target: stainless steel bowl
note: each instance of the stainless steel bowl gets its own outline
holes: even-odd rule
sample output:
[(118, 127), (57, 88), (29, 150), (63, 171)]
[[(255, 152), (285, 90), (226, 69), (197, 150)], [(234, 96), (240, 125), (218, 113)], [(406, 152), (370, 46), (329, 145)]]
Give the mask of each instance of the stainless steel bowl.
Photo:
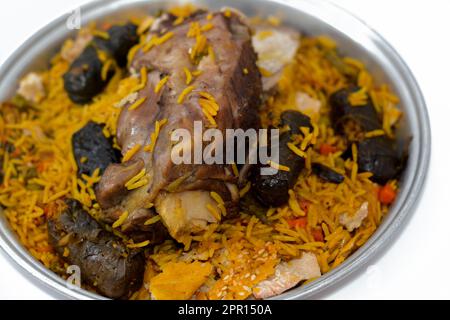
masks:
[[(401, 100), (400, 106), (405, 115), (400, 128), (400, 136), (413, 136), (408, 164), (402, 179), (400, 192), (395, 203), (379, 228), (366, 244), (349, 257), (346, 261), (337, 268), (309, 284), (280, 295), (275, 299), (302, 299), (315, 297), (326, 289), (330, 290), (350, 275), (356, 273), (382, 253), (393, 240), (414, 210), (419, 199), (424, 185), (429, 163), (431, 145), (430, 126), (425, 103), (420, 90), (411, 72), (395, 50), (377, 33), (356, 17), (328, 2), (313, 0), (261, 0), (255, 1), (233, 0), (218, 0), (214, 1), (192, 0), (196, 4), (216, 9), (226, 6), (235, 7), (249, 15), (280, 15), (284, 22), (297, 28), (306, 34), (327, 34), (336, 40), (344, 53), (358, 58), (365, 62), (378, 81), (388, 83)], [(75, 33), (66, 26), (67, 15), (56, 20), (38, 32), (25, 43), (5, 62), (0, 70), (0, 101), (10, 98), (17, 88), (17, 80), (27, 72), (47, 68), (50, 57), (57, 51), (64, 39)], [(66, 298), (79, 299), (102, 299), (103, 297), (81, 289), (74, 289), (67, 287), (65, 281), (35, 260), (19, 242), (4, 216), (0, 214), (0, 246), (17, 265), (35, 284), (46, 287), (50, 292)], [(108, 20), (143, 14), (143, 12), (154, 12), (169, 5), (186, 1), (161, 1), (113, 0), (111, 1), (97, 1), (81, 7), (81, 22)]]

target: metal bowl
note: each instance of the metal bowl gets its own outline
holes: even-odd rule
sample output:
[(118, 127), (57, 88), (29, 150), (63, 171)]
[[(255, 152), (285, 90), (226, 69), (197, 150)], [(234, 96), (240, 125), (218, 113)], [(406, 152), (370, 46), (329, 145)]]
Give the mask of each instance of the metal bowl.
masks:
[[(327, 34), (335, 39), (343, 53), (363, 60), (378, 82), (388, 83), (401, 100), (400, 107), (405, 113), (398, 133), (404, 137), (412, 136), (408, 165), (401, 180), (401, 188), (395, 203), (379, 228), (365, 244), (338, 267), (309, 284), (289, 291), (274, 298), (277, 299), (301, 299), (318, 297), (318, 293), (326, 289), (330, 289), (356, 271), (375, 259), (393, 240), (414, 210), (422, 192), (429, 164), (431, 141), (429, 120), (423, 96), (411, 72), (395, 50), (377, 33), (356, 17), (328, 2), (313, 0), (262, 0), (254, 1), (232, 0), (222, 0), (210, 1), (194, 0), (193, 3), (213, 9), (218, 9), (224, 6), (236, 7), (248, 15), (278, 15), (288, 24), (297, 28), (307, 35)], [(70, 15), (66, 15), (51, 23), (38, 32), (25, 43), (5, 62), (0, 70), (0, 101), (10, 98), (17, 88), (17, 80), (29, 71), (47, 68), (50, 57), (55, 54), (64, 40), (76, 32), (68, 28), (66, 22)], [(49, 292), (66, 298), (79, 299), (103, 299), (103, 297), (82, 289), (67, 287), (65, 281), (34, 259), (20, 243), (3, 215), (0, 213), (0, 246), (26, 275), (37, 285), (44, 286)], [(97, 1), (81, 7), (81, 21), (83, 25), (90, 21), (113, 20), (149, 12), (155, 12), (180, 1), (161, 1), (113, 0), (111, 1)]]

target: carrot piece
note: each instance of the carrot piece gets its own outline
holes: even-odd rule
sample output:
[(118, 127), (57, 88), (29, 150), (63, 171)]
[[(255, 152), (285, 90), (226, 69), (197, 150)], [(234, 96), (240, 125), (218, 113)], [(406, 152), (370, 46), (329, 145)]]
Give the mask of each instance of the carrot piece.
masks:
[(325, 143), (320, 146), (320, 154), (327, 156), (328, 155), (336, 152), (337, 150), (337, 148), (336, 147)]
[(379, 201), (383, 204), (388, 205), (394, 202), (394, 201), (396, 197), (396, 191), (391, 185), (387, 184), (386, 185), (380, 188), (378, 195)]
[(288, 225), (289, 223), (290, 228), (297, 228), (295, 227), (305, 228), (307, 223), (307, 218), (305, 217), (299, 217), (301, 218), (292, 219), (288, 220)]
[(301, 209), (307, 214), (309, 209), (310, 203), (309, 201), (302, 199), (299, 201)]
[(102, 30), (107, 30), (111, 28), (112, 26), (112, 24), (108, 22), (106, 22), (102, 24), (101, 27)]
[(14, 157), (18, 157), (21, 153), (21, 150), (20, 149), (16, 149), (11, 153), (11, 157), (16, 158)]
[(320, 228), (316, 228), (311, 231), (313, 237), (315, 241), (322, 242), (324, 241), (324, 238), (322, 230)]

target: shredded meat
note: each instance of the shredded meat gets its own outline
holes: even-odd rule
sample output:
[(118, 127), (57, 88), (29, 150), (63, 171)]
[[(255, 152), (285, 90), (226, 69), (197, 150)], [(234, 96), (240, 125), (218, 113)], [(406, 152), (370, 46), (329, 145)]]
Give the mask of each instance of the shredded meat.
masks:
[(255, 28), (255, 33), (251, 40), (258, 55), (258, 66), (264, 69), (266, 73), (263, 73), (263, 90), (268, 91), (275, 87), (281, 77), (284, 67), (292, 62), (300, 46), (300, 34), (295, 30), (285, 27), (277, 27), (262, 25), (257, 25)]
[(276, 267), (274, 275), (268, 279), (261, 282), (253, 289), (253, 293), (256, 299), (263, 299), (278, 295), (295, 286), (302, 281), (318, 277), (321, 275), (320, 268), (316, 256), (312, 253), (304, 253), (301, 258), (295, 259), (288, 262), (282, 262)]
[(354, 215), (350, 215), (347, 213), (343, 213), (339, 218), (339, 220), (340, 224), (344, 225), (350, 232), (359, 227), (360, 227), (364, 219), (367, 217), (368, 213), (368, 202), (364, 202)]
[(37, 103), (41, 101), (45, 96), (45, 89), (42, 80), (41, 76), (36, 73), (32, 72), (28, 74), (20, 81), (19, 86), (17, 93), (30, 102)]

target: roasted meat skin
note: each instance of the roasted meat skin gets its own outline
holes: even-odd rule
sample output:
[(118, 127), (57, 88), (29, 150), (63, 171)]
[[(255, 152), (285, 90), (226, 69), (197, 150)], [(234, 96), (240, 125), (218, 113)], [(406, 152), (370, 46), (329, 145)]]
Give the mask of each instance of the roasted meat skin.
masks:
[[(405, 152), (400, 151), (398, 142), (385, 136), (381, 136), (370, 138), (365, 138), (364, 134), (370, 131), (382, 129), (382, 124), (370, 98), (368, 100), (367, 104), (360, 106), (352, 106), (349, 101), (349, 95), (353, 92), (357, 91), (361, 88), (353, 86), (348, 88), (341, 89), (330, 96), (331, 114), (333, 125), (337, 132), (345, 136), (352, 143), (356, 143), (358, 154), (358, 172), (370, 172), (373, 174), (370, 179), (376, 183), (385, 184), (386, 182), (399, 176), (403, 170), (406, 163)], [(349, 125), (353, 125), (353, 130), (360, 131), (355, 134), (351, 133), (347, 129)]]
[(288, 192), (295, 184), (305, 164), (304, 159), (300, 157), (288, 148), (287, 143), (290, 142), (293, 134), (301, 134), (300, 127), (307, 127), (312, 130), (310, 118), (303, 114), (297, 111), (290, 110), (282, 113), (280, 119), (280, 127), (289, 126), (289, 130), (282, 133), (279, 138), (279, 160), (280, 164), (289, 167), (289, 172), (280, 170), (274, 175), (260, 175), (260, 167), (256, 167), (251, 176), (253, 195), (264, 205), (270, 207), (277, 207), (287, 203), (289, 196)]
[(48, 221), (48, 231), (50, 244), (67, 263), (80, 267), (82, 281), (94, 287), (102, 294), (111, 298), (127, 298), (132, 292), (141, 286), (145, 264), (143, 253), (139, 251), (128, 249), (120, 239), (105, 230), (84, 210), (79, 202), (70, 199), (66, 201), (67, 208), (51, 217)]
[[(184, 164), (174, 165), (171, 160), (171, 149), (173, 144), (170, 138), (171, 132), (176, 129), (185, 129), (192, 133), (195, 121), (202, 121), (204, 131), (209, 123), (199, 104), (200, 92), (207, 92), (213, 96), (220, 108), (215, 119), (219, 130), (238, 128), (260, 128), (258, 109), (262, 89), (261, 76), (256, 65), (256, 55), (252, 48), (249, 28), (235, 16), (226, 19), (222, 13), (215, 13), (209, 22), (204, 13), (196, 13), (194, 17), (186, 19), (185, 23), (169, 29), (174, 34), (172, 38), (146, 52), (138, 51), (130, 67), (137, 72), (144, 67), (149, 70), (146, 87), (138, 92), (137, 99), (146, 98), (145, 102), (136, 110), (128, 110), (128, 106), (124, 107), (119, 118), (117, 137), (123, 155), (135, 145), (148, 146), (151, 142), (151, 135), (154, 130), (156, 121), (168, 120), (161, 129), (153, 152), (147, 152), (142, 149), (134, 155), (133, 159), (140, 158), (144, 162), (149, 185), (132, 191), (109, 193), (114, 199), (120, 199), (120, 203), (112, 206), (110, 201), (102, 201), (100, 195), (108, 192), (101, 186), (108, 185), (101, 182), (96, 192), (105, 214), (104, 219), (116, 216), (118, 211), (127, 210), (130, 214), (128, 219), (132, 219), (136, 212), (141, 212), (148, 203), (154, 202), (158, 211), (168, 211), (160, 206), (170, 202), (162, 200), (169, 196), (180, 201), (182, 192), (192, 192), (196, 199), (206, 199), (200, 193), (214, 191), (221, 196), (230, 215), (238, 210), (238, 197), (236, 180), (229, 165)], [(196, 39), (185, 36), (194, 20), (202, 24), (211, 22), (215, 28), (203, 33), (215, 54), (215, 60), (208, 54), (194, 61), (189, 57), (189, 50), (195, 43)], [(187, 87), (184, 68), (202, 70), (201, 74), (195, 77), (191, 84), (195, 88), (180, 105), (177, 101), (182, 91)], [(166, 23), (157, 22), (149, 36), (160, 36), (161, 28), (165, 31), (169, 30)], [(186, 231), (167, 225), (168, 219), (162, 218), (174, 238), (178, 238), (179, 234)], [(157, 94), (154, 89), (164, 76), (169, 76), (169, 80)], [(211, 221), (211, 216), (205, 216), (204, 221)], [(244, 74), (243, 69), (248, 69), (248, 75)]]
[(103, 133), (103, 125), (90, 121), (81, 129), (72, 136), (72, 144), (73, 152), (78, 168), (78, 175), (86, 174), (86, 175), (91, 176), (98, 167), (100, 170), (101, 175), (107, 167), (112, 163), (120, 162), (120, 153), (113, 148), (113, 140), (105, 137)]

